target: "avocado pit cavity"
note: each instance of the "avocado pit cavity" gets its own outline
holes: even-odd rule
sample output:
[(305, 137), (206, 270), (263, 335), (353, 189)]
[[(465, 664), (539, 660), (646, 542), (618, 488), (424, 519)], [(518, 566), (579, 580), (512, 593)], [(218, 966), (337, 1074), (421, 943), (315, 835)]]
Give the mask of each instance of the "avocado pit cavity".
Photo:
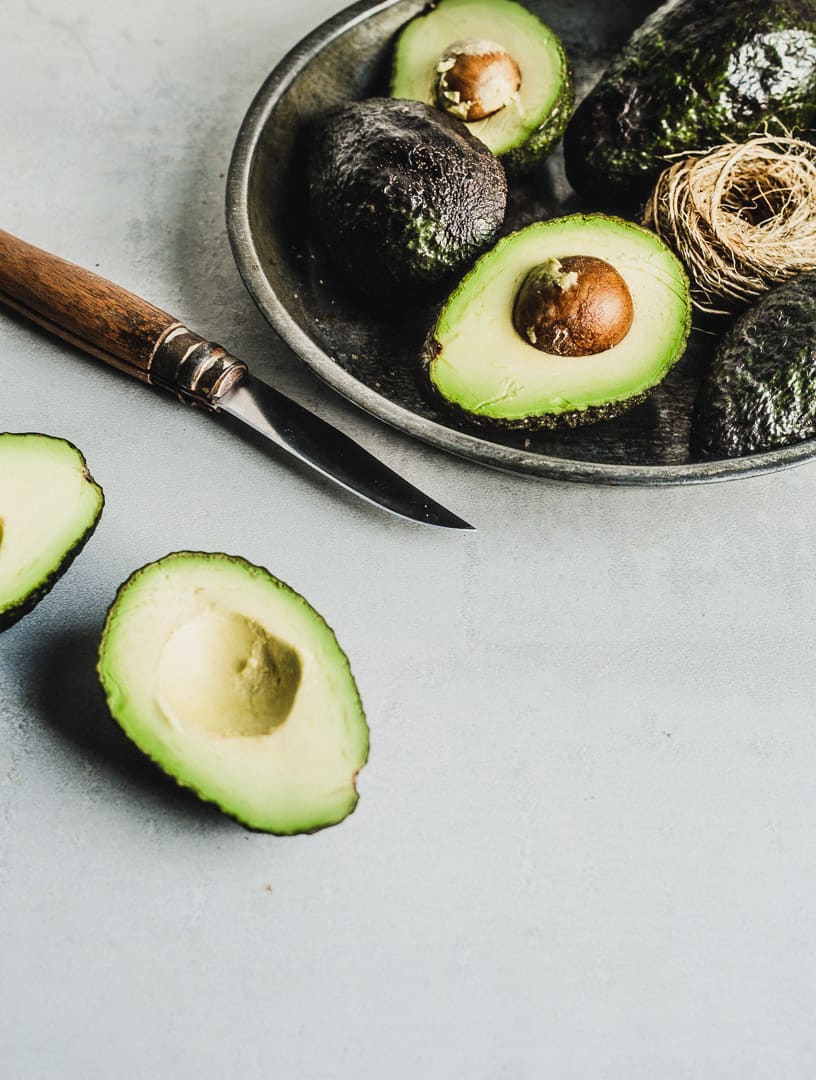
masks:
[(485, 119), (498, 112), (514, 99), (521, 87), (521, 74), (517, 63), (501, 45), (483, 39), (471, 39), (452, 43), (437, 63), (436, 98), (438, 106), (446, 112), (466, 122), (473, 122)]
[(572, 256), (560, 259), (550, 258), (530, 270), (518, 293), (513, 314), (514, 327), (523, 339), (542, 352), (564, 357), (590, 356), (607, 351), (620, 343), (630, 331), (634, 317), (634, 307), (630, 291), (624, 279), (613, 266), (603, 260), (590, 256)]
[(163, 648), (158, 666), (157, 698), (162, 711), (174, 726), (181, 729), (194, 729), (224, 737), (265, 736), (286, 720), (292, 708), (301, 680), (302, 670), (299, 656), (292, 648), (270, 634), (257, 622), (240, 614), (208, 608), (197, 612), (175, 628)]

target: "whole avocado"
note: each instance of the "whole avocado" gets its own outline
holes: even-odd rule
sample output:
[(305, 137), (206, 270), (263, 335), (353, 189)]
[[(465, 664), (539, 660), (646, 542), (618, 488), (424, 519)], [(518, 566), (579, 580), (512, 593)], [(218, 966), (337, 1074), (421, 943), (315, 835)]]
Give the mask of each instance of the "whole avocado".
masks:
[(816, 436), (816, 271), (798, 275), (769, 292), (751, 309), (738, 318), (720, 344), (698, 395), (692, 431), (692, 451), (699, 457), (731, 458), (778, 448)]
[(466, 270), (479, 255), (496, 241), (504, 220), (508, 187), (502, 165), (461, 121), (417, 101), (373, 98), (342, 107), (329, 115), (314, 135), (310, 163), (310, 206), (318, 237), (333, 264), (355, 290), (371, 297), (394, 301), (426, 294)]
[(816, 122), (816, 0), (670, 0), (643, 22), (575, 113), (565, 135), (564, 151), (568, 178), (577, 192), (611, 209), (633, 208), (647, 197), (669, 155), (707, 147), (728, 140), (741, 141), (773, 121), (790, 129), (806, 129)]

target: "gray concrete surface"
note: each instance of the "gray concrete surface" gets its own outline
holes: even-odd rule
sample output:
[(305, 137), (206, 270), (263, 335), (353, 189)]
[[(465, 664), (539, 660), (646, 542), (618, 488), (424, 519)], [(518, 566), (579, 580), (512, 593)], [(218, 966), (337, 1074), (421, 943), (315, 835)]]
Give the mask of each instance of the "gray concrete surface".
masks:
[[(6, 1080), (172, 1080), (283, 1076), (298, 1080), (579, 1080), (799, 1080), (816, 1070), (814, 699), (816, 468), (706, 489), (646, 491), (563, 487), (490, 473), (416, 445), (354, 412), (302, 371), (254, 311), (232, 264), (222, 217), (223, 174), (242, 113), (265, 74), (296, 38), (335, 9), (336, 0), (102, 3), (97, 0), (4, 0), (0, 53), (1, 226), (126, 284), (254, 361), (261, 373), (344, 427), (479, 527), (470, 537), (405, 526), (315, 484), (200, 416), (70, 351), (8, 316), (0, 316), (0, 429), (59, 433), (80, 445), (109, 500), (98, 534), (52, 596), (0, 641), (0, 1068)], [(157, 778), (109, 724), (92, 673), (99, 628), (116, 587), (137, 565), (181, 547), (233, 551), (270, 567), (323, 611), (351, 657), (371, 721), (372, 753), (356, 814), (339, 828), (295, 840), (253, 835)]]

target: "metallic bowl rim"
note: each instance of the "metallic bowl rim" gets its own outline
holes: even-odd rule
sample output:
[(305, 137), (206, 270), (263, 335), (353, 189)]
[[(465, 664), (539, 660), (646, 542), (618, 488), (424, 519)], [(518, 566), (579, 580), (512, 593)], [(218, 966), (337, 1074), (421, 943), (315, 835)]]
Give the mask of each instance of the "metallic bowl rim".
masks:
[(301, 329), (265, 276), (254, 241), (249, 216), (249, 185), (254, 156), (263, 130), (290, 84), (331, 42), (357, 24), (378, 13), (400, 4), (404, 0), (359, 0), (319, 25), (287, 53), (260, 87), (241, 124), (229, 164), (226, 187), (226, 219), (228, 235), (237, 268), (255, 304), (281, 339), (326, 383), (352, 403), (399, 430), (426, 443), (463, 458), (506, 471), (537, 477), (600, 484), (656, 486), (705, 483), (773, 472), (807, 462), (816, 456), (816, 439), (783, 448), (741, 458), (669, 465), (634, 465), (602, 463), (544, 455), (496, 443), (425, 418), (383, 396), (342, 368)]

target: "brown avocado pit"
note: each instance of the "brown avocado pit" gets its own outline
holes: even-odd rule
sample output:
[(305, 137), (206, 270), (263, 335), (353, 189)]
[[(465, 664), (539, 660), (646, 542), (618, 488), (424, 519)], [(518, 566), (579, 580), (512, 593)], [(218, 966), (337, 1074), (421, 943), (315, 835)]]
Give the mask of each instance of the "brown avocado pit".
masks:
[(483, 39), (470, 39), (453, 43), (447, 48), (437, 64), (436, 99), (438, 106), (447, 113), (467, 122), (483, 120), (504, 108), (517, 94), (521, 85), (521, 74), (515, 59), (500, 45)]
[(551, 258), (536, 266), (529, 272), (518, 292), (513, 314), (514, 328), (526, 342), (543, 352), (564, 357), (592, 356), (610, 349), (619, 344), (629, 333), (634, 319), (634, 307), (630, 291), (624, 279), (613, 266), (603, 260), (590, 256), (571, 256), (561, 259)]

